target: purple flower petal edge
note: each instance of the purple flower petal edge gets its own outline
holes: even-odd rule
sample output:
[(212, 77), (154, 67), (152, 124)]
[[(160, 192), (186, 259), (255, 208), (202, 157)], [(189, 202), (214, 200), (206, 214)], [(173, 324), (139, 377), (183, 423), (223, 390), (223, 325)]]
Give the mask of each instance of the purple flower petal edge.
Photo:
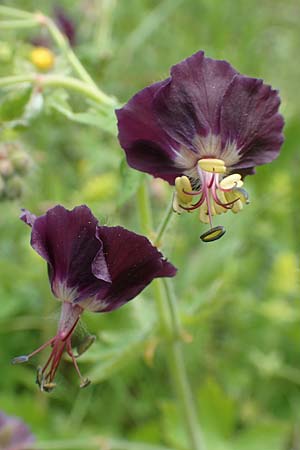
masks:
[(283, 140), (282, 130), (285, 123), (278, 111), (280, 103), (279, 93), (261, 80), (241, 75), (228, 62), (208, 58), (200, 51), (172, 67), (170, 78), (150, 86), (137, 93), (124, 107), (116, 111), (118, 122), (120, 144), (125, 151), (128, 163), (131, 167), (164, 179), (173, 185), (176, 176), (189, 175), (196, 167), (200, 158), (214, 158), (223, 160), (229, 174), (243, 169), (243, 175), (254, 172), (254, 167), (271, 161), (278, 156)]

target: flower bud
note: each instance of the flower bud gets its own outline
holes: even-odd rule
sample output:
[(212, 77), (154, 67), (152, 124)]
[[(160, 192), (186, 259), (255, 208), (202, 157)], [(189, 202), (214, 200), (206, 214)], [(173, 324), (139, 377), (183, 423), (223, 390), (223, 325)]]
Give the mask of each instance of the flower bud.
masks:
[(36, 47), (31, 51), (30, 55), (30, 59), (33, 65), (38, 69), (42, 71), (47, 71), (51, 69), (54, 65), (54, 56), (53, 52), (49, 49), (45, 47)]
[(11, 417), (6, 415), (0, 411), (0, 450), (21, 450), (26, 448), (28, 450), (33, 449), (34, 447), (35, 438), (34, 437), (26, 425), (19, 418), (15, 417)]
[(32, 163), (30, 158), (28, 154), (26, 152), (18, 150), (13, 153), (10, 159), (15, 171), (22, 175), (23, 175), (27, 174), (30, 168)]
[(10, 160), (8, 159), (1, 159), (0, 162), (0, 175), (1, 175), (5, 178), (6, 178), (12, 175), (14, 170), (13, 171), (13, 166)]
[(5, 190), (6, 198), (12, 200), (19, 198), (22, 194), (23, 190), (23, 182), (21, 177), (17, 175), (14, 175), (6, 181)]

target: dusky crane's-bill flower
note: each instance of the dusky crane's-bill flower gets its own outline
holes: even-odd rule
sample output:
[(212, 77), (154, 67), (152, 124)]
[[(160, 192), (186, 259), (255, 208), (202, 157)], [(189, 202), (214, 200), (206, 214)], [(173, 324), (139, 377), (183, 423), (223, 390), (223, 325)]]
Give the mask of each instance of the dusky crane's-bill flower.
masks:
[(0, 450), (29, 450), (34, 447), (35, 439), (34, 435), (30, 431), (26, 424), (20, 419), (16, 417), (11, 416), (7, 416), (4, 412), (0, 411)]
[(38, 371), (37, 382), (42, 390), (49, 391), (55, 386), (54, 377), (63, 353), (66, 351), (71, 358), (81, 381), (82, 388), (89, 384), (89, 380), (83, 378), (79, 370), (72, 348), (72, 335), (82, 314), (85, 309), (95, 312), (108, 312), (120, 307), (138, 295), (155, 277), (171, 277), (176, 274), (176, 270), (151, 243), (148, 239), (119, 226), (112, 227), (100, 226), (88, 207), (84, 205), (77, 207), (70, 211), (59, 205), (47, 211), (45, 215), (38, 217), (25, 210), (20, 217), (23, 221), (32, 227), (31, 238), (31, 244), (34, 250), (47, 262), (49, 279), (54, 296), (62, 302), (61, 314), (56, 336), (28, 355), (18, 357), (13, 360), (14, 363), (26, 362), (33, 356), (48, 346), (52, 347), (51, 355), (43, 368)]
[(248, 201), (248, 194), (243, 188), (243, 179), (248, 174), (254, 174), (256, 166), (271, 162), (278, 156), (283, 140), (282, 132), (284, 121), (278, 111), (280, 103), (278, 92), (266, 84), (262, 80), (241, 75), (227, 62), (204, 57), (204, 52), (200, 51), (171, 68), (171, 75), (166, 80), (150, 85), (132, 97), (125, 106), (116, 111), (118, 122), (120, 144), (125, 151), (128, 163), (131, 167), (163, 179), (175, 186), (173, 209), (178, 213), (199, 209), (200, 222), (210, 223), (210, 230), (201, 236), (204, 241), (216, 240), (226, 231), (221, 227), (212, 228), (212, 216), (229, 211), (239, 212)]

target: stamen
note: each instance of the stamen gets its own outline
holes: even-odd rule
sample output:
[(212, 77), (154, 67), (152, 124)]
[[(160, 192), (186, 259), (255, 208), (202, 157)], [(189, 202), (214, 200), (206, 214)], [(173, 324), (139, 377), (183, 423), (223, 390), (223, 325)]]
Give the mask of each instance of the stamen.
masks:
[(73, 353), (70, 340), (68, 340), (67, 343), (67, 351), (72, 360), (73, 363), (77, 373), (79, 377), (81, 382), (80, 387), (81, 388), (87, 387), (91, 382), (88, 378), (84, 379), (83, 376), (82, 376), (79, 368), (75, 357)]
[[(55, 337), (52, 338), (28, 355), (22, 355), (13, 359), (11, 363), (15, 364), (27, 362), (32, 357), (49, 346), (53, 347), (51, 352), (43, 368), (38, 368), (37, 373), (36, 382), (39, 386), (41, 391), (50, 392), (54, 389), (56, 385), (53, 381), (57, 370), (64, 352), (67, 350), (67, 352), (71, 357), (76, 370), (80, 378), (82, 388), (89, 384), (89, 380), (83, 378), (80, 372), (74, 355), (72, 349), (71, 342), (71, 338), (83, 310), (77, 304), (75, 306), (68, 302), (64, 302), (62, 308), (61, 316), (58, 331)], [(84, 340), (79, 348), (79, 354), (86, 350), (91, 345), (95, 338), (94, 336), (89, 336), (89, 340)]]
[(210, 158), (203, 158), (198, 161), (198, 166), (203, 170), (207, 172), (218, 173), (226, 173), (226, 167), (224, 161), (220, 159)]
[(211, 242), (219, 239), (224, 235), (226, 231), (224, 227), (222, 226), (219, 226), (212, 228), (206, 232), (201, 235), (200, 238), (203, 242)]
[(19, 364), (23, 363), (28, 362), (30, 358), (38, 353), (54, 342), (55, 338), (55, 337), (49, 340), (37, 349), (32, 352), (28, 355), (24, 355), (13, 358), (11, 361), (12, 364)]
[(175, 187), (178, 198), (180, 204), (190, 204), (191, 200), (190, 196), (189, 196), (188, 192), (192, 192), (192, 187), (189, 178), (186, 176), (180, 176), (182, 177), (177, 177), (175, 180)]
[[(213, 220), (213, 216), (225, 213), (229, 210), (236, 213), (242, 210), (243, 204), (248, 203), (248, 194), (242, 189), (243, 183), (241, 174), (235, 173), (225, 176), (227, 169), (223, 160), (215, 158), (203, 158), (198, 161), (196, 168), (198, 174), (198, 178), (192, 178), (198, 183), (193, 183), (195, 190), (193, 190), (190, 179), (186, 176), (177, 177), (175, 181), (175, 193), (173, 203), (173, 210), (181, 214), (184, 210), (190, 212), (199, 208), (199, 218), (201, 222), (210, 224), (210, 230), (202, 235), (201, 238), (204, 242), (208, 242), (219, 239), (226, 232), (222, 226), (213, 228), (212, 224)], [(191, 198), (198, 195), (201, 196), (196, 203), (192, 203)]]
[(239, 188), (243, 186), (243, 182), (241, 179), (241, 175), (239, 174), (232, 174), (222, 179), (219, 184), (220, 189), (221, 189), (224, 191), (231, 190), (234, 188)]
[(19, 364), (24, 363), (29, 361), (29, 357), (26, 355), (21, 355), (23, 356), (19, 356), (12, 359), (11, 362), (13, 364)]

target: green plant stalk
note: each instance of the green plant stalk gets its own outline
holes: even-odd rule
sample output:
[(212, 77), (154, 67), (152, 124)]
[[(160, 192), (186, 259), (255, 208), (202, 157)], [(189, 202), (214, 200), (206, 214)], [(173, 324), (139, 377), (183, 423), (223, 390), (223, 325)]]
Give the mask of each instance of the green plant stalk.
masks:
[(63, 54), (69, 62), (74, 71), (79, 77), (84, 82), (92, 88), (98, 95), (102, 104), (112, 105), (116, 105), (116, 100), (106, 94), (101, 90), (99, 88), (76, 56), (65, 37), (58, 28), (52, 19), (39, 12), (35, 13), (29, 13), (13, 8), (2, 6), (0, 6), (0, 14), (21, 19), (13, 21), (11, 20), (1, 22), (4, 28), (25, 28), (38, 26), (45, 26), (48, 30), (53, 39)]
[(151, 208), (149, 201), (148, 185), (146, 181), (141, 183), (141, 184), (138, 190), (137, 194), (139, 209), (140, 224), (142, 232), (147, 236), (151, 236), (153, 229), (153, 222)]
[(39, 13), (38, 12), (36, 16), (38, 21), (47, 28), (53, 39), (61, 51), (69, 62), (75, 72), (83, 81), (91, 85), (95, 90), (99, 89), (93, 80), (79, 60), (71, 48), (67, 41), (65, 37), (58, 28), (55, 24), (52, 19)]
[(27, 19), (5, 20), (0, 20), (0, 29), (1, 31), (7, 29), (15, 29), (13, 30), (20, 28), (24, 29), (25, 28), (31, 28), (35, 27), (39, 25), (35, 19), (29, 18)]
[[(96, 102), (101, 104), (108, 105), (107, 96), (100, 91), (95, 89), (88, 84), (82, 81), (75, 78), (59, 75), (46, 75), (35, 73), (31, 74), (12, 76), (0, 78), (0, 87), (7, 87), (15, 85), (20, 85), (28, 83), (38, 86), (45, 87), (62, 87), (71, 90), (80, 94)], [(110, 98), (110, 102), (109, 102), (111, 106), (116, 106), (117, 103), (114, 103), (114, 100)]]
[[(199, 424), (191, 390), (188, 379), (184, 361), (181, 336), (181, 329), (174, 292), (170, 287), (170, 279), (167, 283), (160, 279), (154, 281), (154, 294), (160, 321), (161, 329), (165, 338), (167, 347), (167, 356), (169, 369), (180, 408), (185, 425), (190, 447), (191, 450), (205, 450), (205, 446)], [(152, 216), (149, 198), (147, 190), (147, 185), (140, 189), (138, 197), (138, 202), (140, 218), (143, 233), (151, 233), (152, 229)], [(162, 225), (158, 228), (160, 240), (171, 218), (171, 215), (168, 209), (166, 216), (163, 218)]]
[(155, 238), (153, 242), (154, 245), (159, 247), (163, 236), (174, 214), (173, 213), (173, 194), (172, 197), (168, 207), (164, 216), (158, 228)]
[(163, 450), (175, 450), (171, 448), (141, 443), (133, 443), (123, 440), (119, 439), (107, 438), (98, 436), (100, 437), (95, 437), (83, 439), (62, 440), (52, 441), (45, 441), (37, 442), (33, 448), (32, 444), (28, 450), (73, 450), (77, 449), (94, 450)]
[(2, 15), (4, 16), (13, 17), (21, 19), (28, 19), (32, 18), (32, 13), (15, 8), (10, 7), (2, 5), (0, 7), (0, 16)]

